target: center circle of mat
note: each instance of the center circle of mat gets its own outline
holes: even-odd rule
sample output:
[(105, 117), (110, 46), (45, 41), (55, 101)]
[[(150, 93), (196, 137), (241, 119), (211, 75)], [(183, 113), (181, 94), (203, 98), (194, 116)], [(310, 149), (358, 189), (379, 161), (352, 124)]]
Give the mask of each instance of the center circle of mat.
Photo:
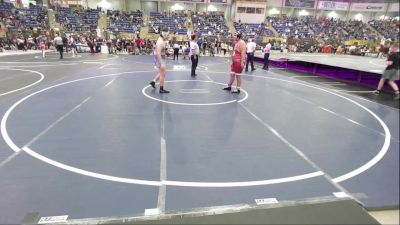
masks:
[[(243, 97), (238, 100), (234, 99), (227, 101), (218, 102), (204, 103), (200, 103), (180, 102), (172, 101), (154, 97), (149, 95), (146, 91), (147, 90), (151, 88), (153, 88), (149, 85), (145, 86), (142, 90), (143, 95), (153, 100), (170, 104), (180, 105), (191, 106), (206, 106), (219, 105), (232, 103), (237, 102), (241, 102), (245, 101), (248, 97), (248, 92), (243, 89), (240, 90), (244, 93), (238, 96)], [(204, 83), (209, 83), (216, 84), (222, 87), (227, 85), (225, 84), (212, 81), (200, 80), (173, 80), (171, 81), (165, 81), (165, 83), (176, 83), (189, 82), (194, 83), (192, 82), (199, 83), (197, 82)], [(235, 95), (237, 94), (232, 94)]]

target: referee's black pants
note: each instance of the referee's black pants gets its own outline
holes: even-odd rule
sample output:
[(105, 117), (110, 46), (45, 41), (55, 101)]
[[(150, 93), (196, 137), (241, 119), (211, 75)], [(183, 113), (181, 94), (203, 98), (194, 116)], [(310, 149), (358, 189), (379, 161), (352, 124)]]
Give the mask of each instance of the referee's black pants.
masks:
[(247, 53), (247, 56), (246, 67), (245, 71), (248, 71), (248, 66), (250, 62), (251, 65), (251, 69), (254, 70), (255, 70), (254, 64), (253, 59), (254, 61), (254, 53)]
[(179, 58), (179, 48), (174, 48), (174, 61), (176, 57), (177, 61)]
[(198, 63), (198, 55), (192, 55), (191, 58), (192, 65), (191, 70), (191, 76), (196, 76), (196, 71), (195, 73)]
[(265, 53), (264, 56), (264, 64), (263, 69), (268, 69), (269, 67), (269, 59), (270, 53)]
[(56, 48), (59, 52), (60, 54), (60, 59), (63, 59), (63, 50), (64, 46), (62, 45), (57, 45)]

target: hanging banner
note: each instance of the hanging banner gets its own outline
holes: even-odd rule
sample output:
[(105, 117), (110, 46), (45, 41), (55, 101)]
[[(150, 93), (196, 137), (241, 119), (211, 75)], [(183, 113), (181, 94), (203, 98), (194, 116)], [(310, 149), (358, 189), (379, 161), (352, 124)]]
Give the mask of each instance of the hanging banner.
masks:
[(315, 0), (285, 0), (285, 6), (288, 7), (305, 8), (314, 8), (315, 4)]
[(200, 3), (205, 3), (205, 0), (168, 0), (171, 2), (185, 2)]
[(318, 9), (327, 10), (348, 10), (349, 4), (348, 2), (342, 2), (324, 1), (320, 1), (318, 7)]
[(354, 3), (352, 4), (351, 5), (351, 11), (364, 11), (379, 12), (383, 12), (386, 10), (387, 4), (383, 3)]
[(231, 2), (231, 0), (208, 0), (208, 3), (215, 3), (230, 4)]

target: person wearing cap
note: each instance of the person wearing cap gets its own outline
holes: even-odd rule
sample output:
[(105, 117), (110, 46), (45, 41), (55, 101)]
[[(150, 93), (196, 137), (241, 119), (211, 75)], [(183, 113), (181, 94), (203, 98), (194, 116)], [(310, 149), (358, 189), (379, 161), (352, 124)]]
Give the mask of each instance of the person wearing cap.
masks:
[(235, 36), (235, 40), (234, 51), (232, 58), (231, 71), (230, 75), (230, 79), (228, 82), (228, 86), (223, 89), (223, 90), (230, 91), (233, 89), (231, 87), (236, 77), (236, 82), (237, 86), (235, 91), (231, 91), (238, 94), (240, 93), (241, 81), (241, 77), (240, 72), (241, 74), (246, 63), (246, 44), (242, 39), (242, 34), (238, 32)]
[(255, 69), (254, 64), (254, 55), (256, 47), (256, 43), (251, 39), (249, 39), (249, 41), (246, 46), (247, 59), (246, 63), (246, 67), (245, 71), (248, 72), (248, 67), (249, 63), (251, 63), (252, 71), (256, 70)]
[(165, 73), (165, 45), (166, 47), (165, 41), (167, 40), (169, 33), (168, 27), (164, 27), (160, 33), (160, 36), (157, 41), (154, 50), (154, 62), (159, 71), (155, 77), (150, 83), (150, 85), (154, 88), (156, 88), (155, 84), (159, 79), (160, 83), (160, 88), (159, 93), (170, 93), (170, 92), (164, 89)]

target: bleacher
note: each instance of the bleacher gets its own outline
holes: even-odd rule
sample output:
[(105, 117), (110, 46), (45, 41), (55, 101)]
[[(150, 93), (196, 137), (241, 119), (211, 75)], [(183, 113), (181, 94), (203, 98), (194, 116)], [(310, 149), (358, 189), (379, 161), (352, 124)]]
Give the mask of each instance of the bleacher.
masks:
[(229, 29), (226, 25), (224, 14), (223, 12), (210, 12), (208, 13), (197, 13), (193, 15), (192, 16), (192, 21), (195, 32), (196, 31), (202, 36), (214, 36), (218, 35), (223, 36), (227, 36), (229, 33)]
[(147, 31), (151, 34), (158, 33), (159, 29), (161, 29), (164, 27), (168, 27), (171, 34), (185, 35), (187, 34), (187, 30), (184, 26), (185, 21), (183, 16), (179, 14), (174, 14), (170, 16), (168, 16), (159, 12), (150, 12), (150, 17), (148, 25), (149, 30)]
[(3, 2), (5, 3), (0, 3), (0, 17), (6, 27), (8, 27), (8, 29), (16, 29), (17, 27), (16, 21), (9, 18), (12, 16), (12, 12), (16, 9), (14, 9), (14, 5), (11, 3)]
[(333, 19), (323, 18), (316, 19), (312, 17), (308, 17), (306, 22), (310, 25), (309, 26), (314, 32), (316, 36), (324, 39), (333, 38), (341, 39), (345, 39), (347, 35), (345, 30), (344, 29), (345, 25), (347, 24), (343, 21), (337, 19)]
[(393, 41), (399, 40), (400, 24), (399, 20), (398, 20), (392, 19), (394, 20), (375, 20), (369, 21), (369, 24), (382, 35), (387, 39), (391, 39)]
[(264, 24), (254, 24), (238, 23), (234, 23), (235, 30), (243, 34), (245, 38), (252, 38), (256, 40), (257, 42), (261, 42), (263, 37), (273, 37), (274, 35), (272, 31)]
[(272, 17), (267, 17), (267, 20), (271, 23), (275, 30), (282, 36), (299, 36), (305, 38), (309, 37), (310, 33), (310, 29), (312, 29), (317, 37), (325, 39), (329, 39), (333, 38), (340, 39), (353, 39), (376, 40), (377, 36), (372, 31), (366, 24), (360, 21), (343, 21), (339, 19), (335, 19), (321, 18), (317, 19), (313, 17), (303, 17), (299, 18), (289, 17), (284, 18)]
[(80, 11), (72, 7), (66, 8), (62, 8), (62, 7), (57, 10), (57, 22), (58, 22), (64, 26), (64, 30), (72, 32), (79, 32), (86, 31), (95, 32), (97, 28), (98, 18), (99, 20), (99, 14), (100, 10), (98, 9), (91, 9)]
[(8, 17), (12, 15), (12, 11), (15, 9), (13, 4), (12, 3), (4, 2), (5, 3), (0, 3), (0, 12), (1, 18), (3, 18)]
[(0, 15), (8, 29), (14, 30), (19, 29), (31, 29), (35, 28), (40, 29), (49, 29), (49, 23), (47, 13), (47, 9), (37, 6), (30, 4), (28, 8), (15, 8), (13, 4), (4, 2), (0, 4)]
[(295, 36), (308, 37), (310, 34), (308, 23), (308, 17), (304, 17), (300, 19), (293, 17), (286, 17), (282, 18), (274, 17), (267, 17), (267, 21), (271, 23), (274, 28), (279, 34), (281, 36)]
[(348, 38), (352, 39), (356, 39), (361, 40), (361, 39), (366, 40), (378, 40), (377, 35), (375, 35), (371, 29), (367, 27), (367, 25), (361, 21), (350, 20), (352, 21), (346, 21), (346, 25), (344, 28), (348, 34)]
[(141, 11), (125, 12), (121, 12), (117, 10), (108, 10), (107, 13), (107, 31), (110, 32), (117, 33), (121, 32), (134, 33), (138, 33), (143, 23), (143, 14)]

